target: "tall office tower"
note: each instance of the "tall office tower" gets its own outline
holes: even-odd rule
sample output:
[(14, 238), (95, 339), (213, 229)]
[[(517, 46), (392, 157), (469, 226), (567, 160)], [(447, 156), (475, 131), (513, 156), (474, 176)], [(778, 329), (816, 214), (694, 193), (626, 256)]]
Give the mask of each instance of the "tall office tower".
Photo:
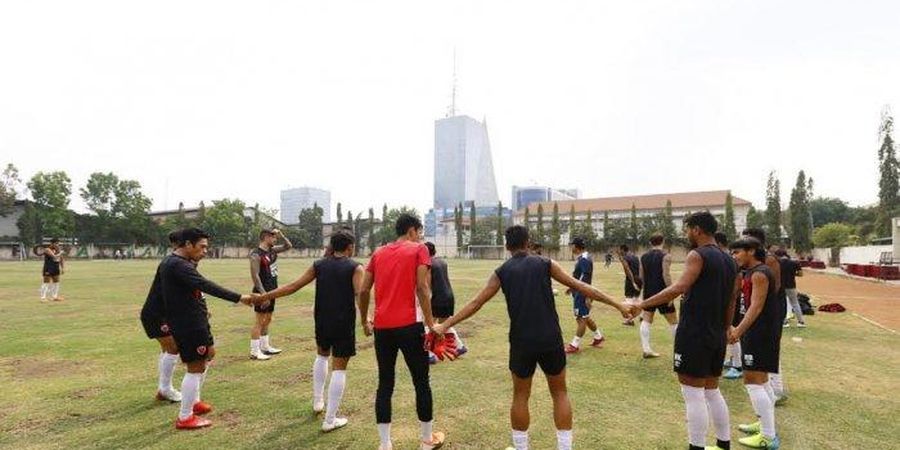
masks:
[(477, 206), (496, 206), (499, 200), (494, 173), (490, 146), (486, 124), (464, 115), (454, 115), (435, 121), (434, 183), (434, 209), (439, 210), (451, 209), (461, 203), (468, 204), (473, 203)]
[(282, 190), (280, 195), (281, 201), (281, 212), (280, 210), (281, 221), (286, 224), (297, 224), (299, 214), (302, 210), (311, 208), (317, 205), (323, 209), (323, 222), (331, 222), (331, 199), (330, 192), (326, 190), (310, 187), (301, 187)]

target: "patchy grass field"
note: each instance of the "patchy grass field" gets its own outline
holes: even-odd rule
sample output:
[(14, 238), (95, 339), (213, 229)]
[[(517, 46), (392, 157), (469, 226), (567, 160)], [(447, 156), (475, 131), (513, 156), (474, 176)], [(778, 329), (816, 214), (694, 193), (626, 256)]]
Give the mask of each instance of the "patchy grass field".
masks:
[[(140, 448), (179, 449), (214, 448), (375, 449), (377, 444), (373, 405), (377, 371), (371, 342), (359, 332), (359, 355), (351, 361), (343, 412), (352, 420), (347, 428), (324, 436), (319, 431), (320, 421), (310, 413), (311, 367), (315, 355), (311, 312), (312, 288), (279, 302), (271, 332), (273, 343), (286, 351), (271, 361), (255, 362), (247, 359), (252, 310), (210, 298), (218, 355), (202, 395), (215, 406), (212, 429), (177, 433), (172, 425), (178, 406), (154, 402), (158, 345), (145, 337), (137, 317), (157, 262), (70, 261), (61, 287), (66, 302), (46, 305), (38, 302), (39, 263), (0, 263), (0, 447), (22, 449), (73, 448)], [(896, 386), (900, 376), (900, 337), (847, 314), (819, 314), (809, 319), (810, 328), (785, 330), (782, 355), (790, 400), (776, 412), (784, 449), (896, 448), (900, 402)], [(576, 448), (588, 449), (680, 449), (685, 447), (684, 412), (678, 385), (671, 371), (671, 340), (661, 318), (654, 326), (653, 343), (664, 358), (642, 361), (636, 328), (622, 326), (614, 310), (597, 306), (594, 312), (609, 340), (605, 349), (589, 349), (569, 359), (569, 390), (574, 403)], [(458, 362), (438, 364), (432, 371), (437, 429), (448, 432), (448, 449), (504, 449), (509, 443), (508, 407), (511, 389), (507, 367), (507, 323), (501, 295), (489, 303), (480, 314), (460, 327), (472, 351)], [(400, 368), (394, 401), (394, 444), (398, 450), (416, 448), (418, 426), (414, 411), (413, 390), (405, 368)], [(534, 449), (555, 448), (555, 438), (546, 386), (538, 374), (532, 398), (532, 440)], [(451, 277), (460, 303), (466, 302), (482, 285), (498, 261), (451, 261)], [(246, 261), (210, 260), (201, 263), (201, 272), (224, 285), (246, 292), (250, 286)], [(738, 382), (723, 382), (723, 390), (731, 409), (733, 425), (753, 418), (747, 394)], [(623, 294), (620, 268), (605, 269), (597, 262), (595, 285), (617, 296)], [(280, 260), (282, 283), (300, 274), (312, 260)], [(569, 297), (559, 295), (558, 306), (566, 340), (574, 330)], [(800, 287), (814, 289), (815, 277), (808, 278)], [(180, 385), (183, 369), (176, 370), (176, 386)]]

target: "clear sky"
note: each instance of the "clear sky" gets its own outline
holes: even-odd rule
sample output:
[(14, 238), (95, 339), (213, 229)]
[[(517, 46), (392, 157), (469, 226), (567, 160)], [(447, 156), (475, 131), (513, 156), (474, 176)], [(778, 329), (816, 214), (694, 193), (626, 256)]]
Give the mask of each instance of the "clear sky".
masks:
[[(37, 171), (65, 169), (80, 187), (92, 171), (109, 171), (140, 181), (158, 209), (230, 196), (277, 209), (280, 188), (309, 185), (330, 189), (345, 211), (405, 203), (425, 210), (431, 203), (433, 186), (433, 120), (444, 115), (450, 100), (454, 47), (457, 54), (460, 112), (488, 120), (500, 198), (508, 203), (511, 185), (536, 183), (581, 188), (586, 197), (722, 189), (761, 205), (767, 171), (775, 169), (782, 179), (785, 206), (799, 168), (815, 178), (817, 195), (838, 196), (856, 205), (876, 202), (878, 129), (881, 109), (888, 103), (900, 109), (900, 1), (587, 1), (579, 2), (421, 1), (142, 2), (116, 1), (8, 1), (0, 4), (0, 163), (14, 162), (27, 178)], [(72, 207), (83, 209), (75, 194)]]

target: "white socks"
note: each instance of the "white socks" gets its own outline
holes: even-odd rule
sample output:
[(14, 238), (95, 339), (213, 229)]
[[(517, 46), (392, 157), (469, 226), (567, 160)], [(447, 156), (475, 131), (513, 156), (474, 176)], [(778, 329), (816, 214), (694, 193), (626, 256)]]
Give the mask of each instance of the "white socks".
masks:
[(181, 386), (182, 396), (181, 406), (179, 414), (179, 419), (185, 419), (193, 415), (193, 406), (199, 399), (202, 375), (203, 374), (186, 373)]
[(40, 289), (40, 299), (45, 300), (47, 296), (49, 289), (49, 287), (48, 283), (42, 283)]
[(172, 382), (174, 372), (178, 359), (178, 355), (173, 355), (166, 352), (162, 352), (159, 357), (158, 370), (158, 389), (162, 392), (170, 392), (174, 390)]
[(570, 344), (574, 347), (579, 347), (582, 338), (577, 336), (575, 336)]
[[(768, 376), (769, 380), (769, 384), (774, 392), (775, 398), (783, 396), (784, 392), (784, 387), (781, 375), (780, 373), (769, 373)], [(780, 366), (779, 369), (780, 372)]]
[(325, 423), (333, 423), (336, 417), (338, 409), (340, 405), (344, 391), (346, 382), (346, 370), (333, 370), (331, 374), (328, 395), (328, 400), (326, 408)]
[(197, 393), (197, 397), (195, 403), (201, 401), (200, 395), (200, 391), (201, 391), (207, 377), (208, 372), (210, 366), (208, 361), (206, 367), (203, 372), (204, 373), (200, 374), (200, 381), (199, 388)]
[(738, 368), (742, 368), (742, 359), (741, 352), (742, 354), (741, 345), (739, 341), (731, 345), (731, 362), (733, 367)]
[(558, 450), (572, 450), (572, 443), (573, 439), (572, 430), (557, 430), (557, 440)]
[(513, 446), (515, 450), (529, 450), (529, 441), (528, 430), (524, 431), (512, 430), (512, 436)]
[(776, 435), (775, 426), (775, 412), (774, 403), (763, 385), (752, 384), (745, 385), (751, 401), (760, 419), (761, 429), (762, 435), (769, 439), (773, 439)]
[(673, 338), (676, 336), (677, 328), (678, 327), (677, 323), (675, 324), (670, 324), (669, 326), (671, 334)]
[(251, 339), (250, 344), (250, 349), (251, 355), (258, 355), (260, 352), (260, 340), (258, 339)]
[(391, 445), (391, 441), (390, 437), (391, 431), (391, 423), (379, 423), (377, 425), (380, 441), (380, 447), (383, 449), (389, 449)]
[(260, 335), (259, 345), (259, 349), (263, 351), (267, 351), (270, 349), (269, 340), (269, 336), (267, 335), (262, 335), (261, 337)]
[(652, 352), (650, 345), (650, 337), (651, 325), (652, 324), (645, 320), (641, 322), (639, 328), (639, 332), (641, 343), (642, 348), (644, 353), (648, 353)]
[(598, 340), (603, 338), (602, 332), (600, 328), (598, 327), (594, 332), (594, 339), (596, 339)]
[(431, 443), (433, 436), (433, 421), (425, 422), (420, 422), (420, 427), (421, 441), (427, 443)]
[(47, 294), (53, 299), (57, 299), (59, 294), (60, 284), (61, 283), (50, 283), (47, 288)]
[(730, 423), (729, 410), (721, 391), (718, 389), (706, 389), (704, 393), (710, 417), (713, 423), (717, 440), (722, 441), (730, 441)]
[(328, 357), (317, 355), (313, 367), (313, 398), (315, 403), (321, 403), (324, 399), (324, 391), (328, 366)]
[(681, 388), (686, 407), (686, 411), (687, 425), (690, 445), (702, 447), (705, 447), (705, 440), (708, 427), (709, 417), (704, 391), (704, 388), (687, 386), (682, 384)]

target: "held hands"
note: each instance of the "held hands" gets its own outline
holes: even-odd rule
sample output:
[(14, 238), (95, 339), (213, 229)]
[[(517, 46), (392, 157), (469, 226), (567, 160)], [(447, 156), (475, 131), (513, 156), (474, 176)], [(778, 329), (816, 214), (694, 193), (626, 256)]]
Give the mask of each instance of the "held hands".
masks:
[(373, 332), (373, 321), (364, 319), (362, 322), (363, 331), (366, 337), (371, 336), (372, 336)]
[(738, 331), (738, 329), (734, 327), (730, 327), (728, 331), (728, 342), (729, 344), (733, 344), (737, 343), (740, 339), (743, 333)]
[(643, 310), (638, 304), (631, 304), (629, 305), (619, 305), (623, 307), (621, 310), (624, 318), (628, 319), (632, 319), (636, 318), (642, 314)]
[(446, 332), (446, 327), (442, 324), (435, 324), (431, 329), (432, 332), (437, 336), (442, 338)]

